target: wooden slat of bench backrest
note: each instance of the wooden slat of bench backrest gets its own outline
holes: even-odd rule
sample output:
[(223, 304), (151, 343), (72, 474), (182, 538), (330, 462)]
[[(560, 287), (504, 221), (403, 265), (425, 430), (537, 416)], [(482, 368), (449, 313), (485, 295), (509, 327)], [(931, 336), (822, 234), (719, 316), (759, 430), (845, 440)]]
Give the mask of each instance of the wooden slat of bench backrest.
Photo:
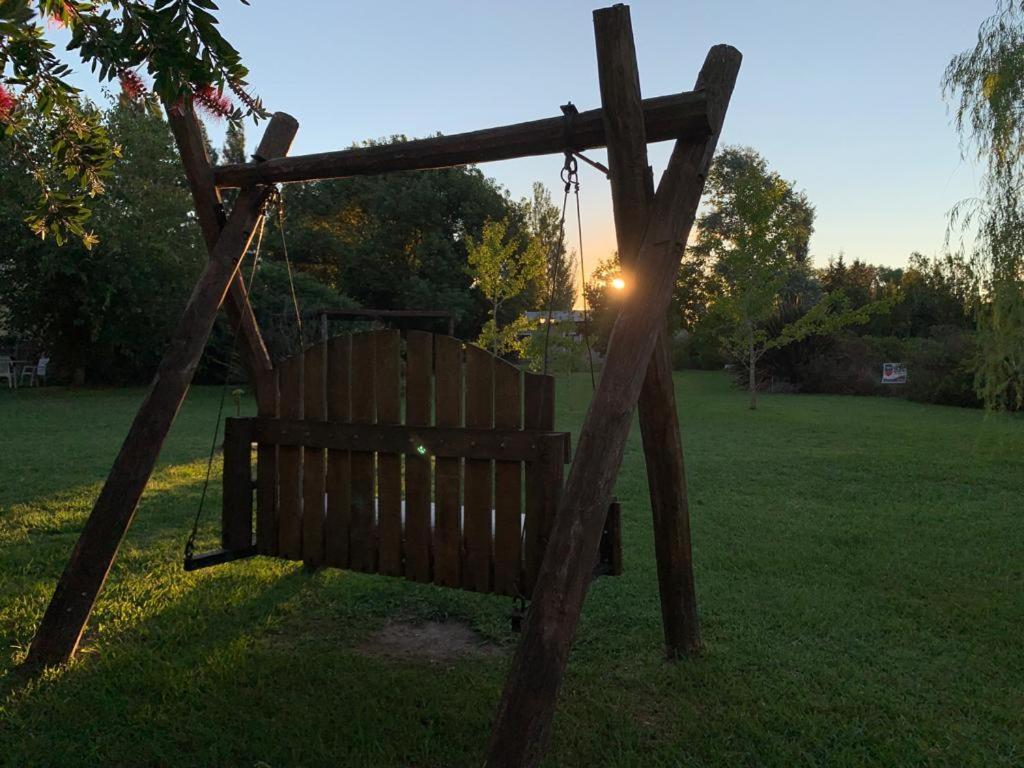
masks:
[[(278, 446), (261, 443), (257, 445), (257, 516), (256, 536), (258, 553), (266, 555), (277, 555), (278, 548)], [(278, 417), (278, 382), (277, 371), (267, 377), (267, 386), (272, 389), (267, 405), (259, 410), (259, 416), (273, 418)]]
[[(323, 448), (305, 446), (303, 450), (303, 491), (302, 544), (303, 560), (307, 567), (316, 568), (324, 563), (324, 551), (325, 455)], [(306, 350), (303, 356), (304, 364), (303, 403), (304, 419), (326, 421), (324, 345), (317, 345)]]
[[(408, 578), (423, 582), (431, 581), (431, 501), (432, 497), (431, 478), (431, 458), (414, 451), (405, 456), (405, 573)], [(412, 427), (429, 427), (431, 423), (431, 405), (433, 390), (433, 334), (419, 331), (409, 331), (407, 338), (407, 355), (405, 380), (406, 424)], [(415, 430), (410, 431), (415, 438)]]
[[(522, 463), (518, 461), (495, 461), (494, 591), (500, 594), (515, 596), (522, 593), (520, 582), (522, 569)], [(497, 358), (494, 363), (494, 416), (495, 428), (519, 430), (522, 426), (522, 396), (521, 373), (517, 367)]]
[[(379, 573), (397, 576), (403, 575), (402, 540), (402, 525), (401, 454), (381, 452), (377, 454), (377, 482), (379, 549)], [(398, 330), (374, 331), (376, 379), (375, 383), (376, 403), (376, 423), (382, 425), (401, 425), (401, 338)]]
[[(325, 524), (325, 562), (332, 566), (346, 568), (350, 565), (349, 542), (351, 522), (351, 492), (350, 451), (329, 449), (327, 453), (327, 508)], [(333, 423), (347, 423), (350, 419), (350, 375), (351, 335), (345, 334), (329, 339), (327, 346), (327, 419)]]
[[(374, 452), (351, 451), (351, 512), (350, 535), (350, 567), (355, 570), (374, 572), (376, 568), (375, 489)], [(351, 336), (351, 421), (356, 424), (373, 424), (375, 420), (376, 403), (375, 390), (375, 335), (371, 333), (358, 333)]]
[[(461, 541), (460, 510), (461, 503), (460, 460), (456, 458), (436, 458), (435, 463), (435, 519), (433, 535), (434, 551), (434, 583), (443, 586), (457, 587), (461, 585)], [(461, 409), (462, 397), (462, 344), (455, 338), (437, 335), (435, 339), (435, 422), (437, 426), (457, 427), (462, 425)]]
[(233, 551), (249, 548), (252, 543), (252, 470), (251, 421), (240, 419), (226, 419), (223, 446), (223, 467), (222, 486), (223, 492), (221, 538), (222, 549)]
[[(279, 510), (278, 533), (278, 551), (281, 556), (290, 559), (302, 559), (302, 529), (301, 525), (302, 503), (301, 481), (302, 467), (302, 448), (281, 445), (278, 452), (278, 496)], [(303, 391), (302, 387), (303, 359), (301, 355), (282, 361), (278, 367), (279, 379), (278, 385), (280, 398), (279, 409), (282, 418), (303, 419)]]
[[(471, 591), (487, 592), (491, 590), (492, 549), (493, 479), (492, 462), (488, 459), (465, 458), (464, 471), (463, 540), (463, 586)], [(493, 428), (493, 384), (494, 356), (485, 350), (468, 344), (465, 350), (465, 427), (489, 430)]]
[[(523, 585), (525, 594), (531, 594), (541, 564), (554, 514), (552, 495), (555, 491), (544, 486), (555, 481), (551, 460), (531, 462), (525, 466), (525, 482), (526, 504), (524, 540), (524, 570)], [(552, 430), (554, 423), (554, 380), (552, 376), (528, 373), (524, 373), (524, 428), (534, 430)]]
[(447, 336), (411, 331), (406, 346), (404, 419), (402, 412), (402, 342), (398, 331), (373, 331), (340, 336), (278, 364), (279, 416), (241, 420), (269, 466), (276, 450), (276, 494), (263, 475), (258, 476), (259, 499), (270, 499), (264, 517), (277, 526), (277, 538), (265, 544), (269, 532), (256, 531), (263, 547), (288, 559), (382, 573), (484, 592), (529, 596), (538, 573), (561, 490), (563, 464), (568, 458), (568, 434), (554, 432), (554, 377), (526, 373), (482, 349)]

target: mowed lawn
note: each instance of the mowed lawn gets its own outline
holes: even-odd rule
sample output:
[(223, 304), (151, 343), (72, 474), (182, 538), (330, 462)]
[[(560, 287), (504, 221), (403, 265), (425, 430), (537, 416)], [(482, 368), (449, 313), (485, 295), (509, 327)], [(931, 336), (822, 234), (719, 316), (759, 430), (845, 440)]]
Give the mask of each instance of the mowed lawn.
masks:
[[(632, 433), (617, 489), (623, 505), (626, 574), (596, 581), (589, 592), (563, 691), (546, 766), (1018, 766), (1024, 764), (1024, 419), (889, 400), (807, 396), (765, 396), (757, 413), (721, 374), (687, 373), (677, 377), (692, 502), (698, 585), (706, 646), (703, 657), (675, 664), (663, 662), (651, 527), (638, 429)], [(510, 600), (331, 570), (310, 574), (293, 564), (258, 558), (190, 574), (181, 571), (181, 551), (197, 501), (220, 390), (197, 388), (183, 409), (91, 622), (78, 662), (33, 681), (15, 671), (142, 394), (142, 390), (73, 392), (54, 389), (0, 393), (0, 674), (0, 765), (28, 766), (479, 766), (515, 637), (509, 630)], [(464, 622), (502, 651), (438, 663), (374, 655), (366, 638), (394, 619)], [(559, 381), (559, 426), (576, 429), (590, 391), (586, 375)], [(203, 532), (206, 545), (215, 541), (220, 488), (215, 486)]]

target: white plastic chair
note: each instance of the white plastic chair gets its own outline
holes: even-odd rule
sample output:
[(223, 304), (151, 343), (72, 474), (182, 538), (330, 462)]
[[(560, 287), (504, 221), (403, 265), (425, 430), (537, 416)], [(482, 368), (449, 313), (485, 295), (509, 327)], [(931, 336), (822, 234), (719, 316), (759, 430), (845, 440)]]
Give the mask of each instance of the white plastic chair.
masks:
[(40, 380), (45, 382), (49, 360), (49, 356), (41, 356), (36, 365), (29, 365), (23, 366), (21, 373), (21, 384), (24, 384), (27, 376), (29, 380), (29, 386), (37, 386)]
[(14, 367), (12, 360), (9, 356), (0, 356), (0, 380), (7, 379), (9, 389), (14, 389), (17, 385)]

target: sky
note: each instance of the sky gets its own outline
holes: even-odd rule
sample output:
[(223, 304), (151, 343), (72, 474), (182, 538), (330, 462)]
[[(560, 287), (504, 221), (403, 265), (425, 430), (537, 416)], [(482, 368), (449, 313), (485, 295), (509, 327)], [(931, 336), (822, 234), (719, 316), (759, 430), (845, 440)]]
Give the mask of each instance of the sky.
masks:
[[(915, 249), (931, 257), (943, 251), (948, 209), (958, 201), (976, 193), (980, 174), (973, 161), (965, 160), (939, 85), (949, 58), (974, 44), (979, 23), (994, 10), (995, 0), (795, 0), (635, 0), (630, 7), (644, 97), (690, 90), (709, 46), (723, 41), (737, 47), (745, 57), (720, 144), (751, 146), (763, 155), (771, 167), (806, 192), (818, 212), (810, 252), (819, 265), (836, 255), (899, 267)], [(591, 13), (598, 3), (575, 0), (459, 1), (354, 3), (317, 0), (220, 0), (221, 29), (250, 67), (252, 88), (271, 110), (287, 111), (301, 122), (293, 154), (343, 149), (360, 140), (401, 133), (411, 137), (466, 131), (559, 115), (559, 105), (571, 100), (582, 110), (600, 106)], [(600, 173), (580, 164), (584, 251), (588, 272), (615, 249), (608, 182)], [(527, 196), (535, 179), (559, 194), (560, 155), (484, 164), (481, 168), (517, 198)], [(649, 149), (656, 180), (663, 170), (672, 146), (660, 142)], [(246, 123), (250, 150), (262, 128)], [(210, 126), (217, 146), (224, 127)], [(603, 161), (603, 151), (587, 153)]]

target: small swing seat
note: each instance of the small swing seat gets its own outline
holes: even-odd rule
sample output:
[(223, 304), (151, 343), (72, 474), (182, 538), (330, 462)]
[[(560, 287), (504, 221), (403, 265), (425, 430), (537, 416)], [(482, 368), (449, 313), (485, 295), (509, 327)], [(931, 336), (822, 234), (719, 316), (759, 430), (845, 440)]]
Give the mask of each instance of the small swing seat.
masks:
[[(529, 599), (546, 549), (570, 454), (570, 433), (554, 431), (554, 377), (524, 371), (481, 348), (444, 335), (415, 331), (380, 330), (340, 334), (278, 363), (274, 372), (278, 394), (276, 413), (225, 421), (221, 550), (186, 559), (189, 570), (261, 554), (323, 566), (390, 575), (457, 588)], [(618, 506), (612, 504), (594, 573), (621, 573)]]

